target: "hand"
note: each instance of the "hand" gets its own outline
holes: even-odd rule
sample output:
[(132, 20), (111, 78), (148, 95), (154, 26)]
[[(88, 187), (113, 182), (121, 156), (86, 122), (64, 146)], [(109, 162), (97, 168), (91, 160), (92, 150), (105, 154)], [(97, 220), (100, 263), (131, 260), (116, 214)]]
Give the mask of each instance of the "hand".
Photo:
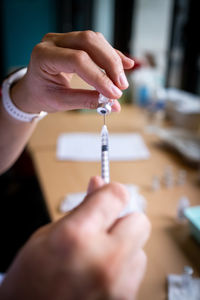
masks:
[[(119, 51), (115, 50), (105, 39), (102, 34), (91, 31), (84, 31), (82, 32), (74, 32), (62, 34), (58, 34), (50, 33), (44, 36), (43, 41), (34, 47), (27, 73), (13, 88), (11, 94), (13, 100), (18, 107), (24, 111), (32, 113), (36, 113), (41, 111), (54, 112), (74, 109), (89, 108), (93, 109), (97, 107), (99, 92), (105, 96), (112, 99), (119, 99), (122, 93), (121, 90), (129, 87), (123, 70), (133, 67), (134, 62)], [(97, 90), (83, 90), (70, 88), (70, 81), (73, 73), (76, 73), (89, 84)], [(121, 107), (116, 100), (112, 110), (119, 111)]]
[(123, 186), (115, 183), (105, 185), (100, 177), (94, 177), (90, 182), (87, 195), (83, 203), (70, 214), (57, 222), (46, 226), (37, 231), (31, 238), (18, 255), (6, 276), (0, 289), (0, 298), (3, 300), (11, 299), (30, 300), (35, 299), (39, 300), (92, 299), (134, 299), (144, 273), (146, 261), (145, 255), (142, 249), (149, 235), (150, 227), (149, 223), (145, 215), (136, 213), (117, 220), (119, 214), (128, 201), (128, 196), (127, 192)]

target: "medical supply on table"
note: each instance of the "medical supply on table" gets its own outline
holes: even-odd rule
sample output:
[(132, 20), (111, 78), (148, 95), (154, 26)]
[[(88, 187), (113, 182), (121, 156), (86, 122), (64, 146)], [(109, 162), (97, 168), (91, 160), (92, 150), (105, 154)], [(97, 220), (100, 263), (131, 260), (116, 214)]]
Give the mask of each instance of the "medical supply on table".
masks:
[(192, 206), (194, 207), (189, 207), (184, 210), (184, 214), (187, 219), (189, 222), (189, 226), (190, 232), (199, 244), (200, 242), (200, 206)]
[(159, 190), (160, 188), (160, 180), (158, 176), (154, 176), (152, 182), (152, 190), (155, 191)]
[(192, 267), (188, 266), (184, 266), (184, 273), (182, 275), (182, 285), (188, 288), (192, 286), (190, 286), (191, 284), (191, 283), (193, 271)]
[(101, 176), (105, 183), (109, 183), (110, 179), (109, 168), (109, 137), (107, 127), (106, 125), (103, 125), (101, 133)]
[(163, 180), (164, 184), (167, 188), (171, 188), (174, 184), (174, 177), (173, 173), (172, 168), (171, 166), (167, 166), (164, 171)]
[(185, 128), (189, 130), (199, 130), (200, 120), (200, 99), (199, 95), (195, 95), (178, 89), (172, 88), (168, 88), (170, 89), (166, 89), (166, 112), (167, 116), (172, 122), (176, 127), (180, 127), (181, 129)]
[(160, 127), (155, 126), (147, 127), (148, 133), (157, 135), (163, 142), (178, 151), (183, 157), (184, 158), (191, 162), (195, 163), (199, 163), (200, 161), (200, 138), (199, 134), (191, 131), (178, 128), (165, 129)]
[(189, 197), (183, 196), (179, 199), (177, 207), (177, 220), (181, 222), (186, 220), (185, 212), (185, 208), (186, 209), (190, 206), (190, 202), (188, 198)]
[(180, 186), (184, 185), (186, 182), (187, 172), (185, 170), (181, 169), (180, 169), (178, 173), (177, 184)]
[(196, 278), (192, 276), (193, 272), (193, 270), (190, 266), (186, 266), (185, 265), (183, 274), (178, 275), (176, 274), (170, 274), (167, 279), (168, 281), (168, 300), (189, 300), (187, 299), (194, 300), (199, 300), (200, 298), (200, 278)]
[[(187, 174), (186, 170), (182, 169), (178, 170), (176, 177), (171, 166), (166, 166), (164, 170), (164, 172), (162, 176), (154, 175), (152, 179), (151, 186), (152, 191), (157, 191), (163, 186), (169, 188), (175, 187), (176, 185), (179, 186), (183, 186), (186, 182), (186, 178)], [(180, 207), (184, 200), (181, 200), (182, 198), (186, 198), (184, 197), (183, 197), (180, 199)], [(162, 182), (162, 185), (161, 184)]]

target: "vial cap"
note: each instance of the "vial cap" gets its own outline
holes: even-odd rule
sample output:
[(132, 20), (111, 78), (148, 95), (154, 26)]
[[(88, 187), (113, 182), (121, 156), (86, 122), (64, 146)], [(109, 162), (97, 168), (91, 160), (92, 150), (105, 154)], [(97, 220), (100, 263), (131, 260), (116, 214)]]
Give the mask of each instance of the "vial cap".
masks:
[(111, 110), (111, 106), (107, 103), (108, 104), (101, 105), (97, 108), (97, 112), (101, 115), (106, 115), (110, 114), (112, 109)]

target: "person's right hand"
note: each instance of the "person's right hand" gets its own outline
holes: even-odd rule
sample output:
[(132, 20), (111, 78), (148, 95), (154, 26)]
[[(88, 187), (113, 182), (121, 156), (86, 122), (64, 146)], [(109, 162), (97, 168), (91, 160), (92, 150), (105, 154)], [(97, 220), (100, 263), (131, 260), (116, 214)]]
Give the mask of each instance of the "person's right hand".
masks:
[(128, 194), (126, 190), (122, 185), (115, 183), (105, 185), (100, 177), (94, 177), (90, 182), (87, 195), (83, 203), (70, 214), (57, 222), (46, 226), (37, 231), (31, 238), (18, 255), (6, 276), (0, 289), (0, 299), (5, 300), (53, 300), (57, 299), (62, 300), (71, 300), (82, 299), (87, 300), (104, 299), (134, 299), (142, 279), (144, 273), (146, 262), (146, 257), (143, 251), (143, 247), (149, 235), (150, 229), (149, 221), (144, 214), (134, 213), (125, 217), (118, 219), (119, 214), (126, 204), (128, 200)]

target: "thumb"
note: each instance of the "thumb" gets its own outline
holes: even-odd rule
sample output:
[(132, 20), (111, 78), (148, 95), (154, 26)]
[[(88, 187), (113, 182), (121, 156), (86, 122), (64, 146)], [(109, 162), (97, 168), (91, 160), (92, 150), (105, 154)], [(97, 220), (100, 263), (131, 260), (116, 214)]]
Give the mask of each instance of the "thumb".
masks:
[(102, 178), (98, 176), (95, 176), (91, 178), (89, 182), (87, 191), (87, 195), (92, 193), (101, 187), (105, 184), (104, 180)]

